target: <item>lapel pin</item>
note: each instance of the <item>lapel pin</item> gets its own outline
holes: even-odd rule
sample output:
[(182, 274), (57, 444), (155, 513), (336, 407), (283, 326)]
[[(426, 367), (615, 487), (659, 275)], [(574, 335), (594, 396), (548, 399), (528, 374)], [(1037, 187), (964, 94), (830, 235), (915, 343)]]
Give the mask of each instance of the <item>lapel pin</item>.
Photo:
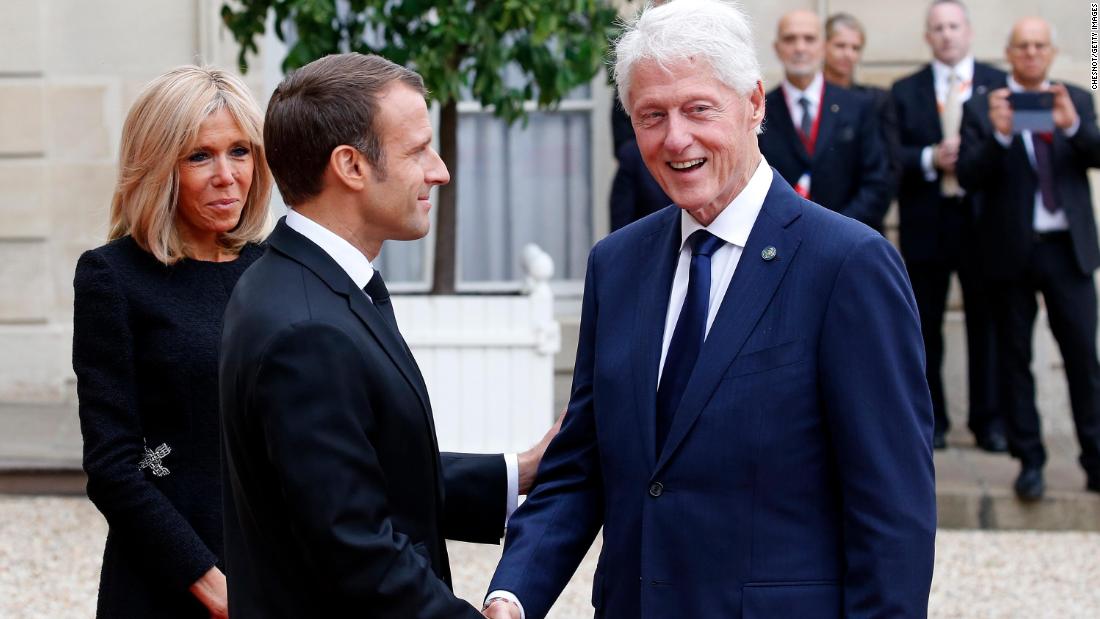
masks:
[(831, 105), (830, 109), (832, 113), (838, 113), (840, 108), (839, 109), (839, 105), (835, 103)]
[(773, 246), (768, 246), (761, 252), (761, 256), (764, 261), (771, 261), (775, 259), (777, 255), (777, 249)]

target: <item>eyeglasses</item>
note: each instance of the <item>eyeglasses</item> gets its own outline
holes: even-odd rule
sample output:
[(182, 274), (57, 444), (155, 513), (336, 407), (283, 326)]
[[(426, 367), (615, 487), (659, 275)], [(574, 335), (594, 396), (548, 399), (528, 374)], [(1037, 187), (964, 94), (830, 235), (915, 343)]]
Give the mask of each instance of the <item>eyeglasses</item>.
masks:
[(1051, 46), (1049, 43), (1039, 42), (1024, 42), (1022, 43), (1013, 43), (1010, 47), (1013, 51), (1022, 52), (1034, 51), (1040, 53), (1050, 50)]

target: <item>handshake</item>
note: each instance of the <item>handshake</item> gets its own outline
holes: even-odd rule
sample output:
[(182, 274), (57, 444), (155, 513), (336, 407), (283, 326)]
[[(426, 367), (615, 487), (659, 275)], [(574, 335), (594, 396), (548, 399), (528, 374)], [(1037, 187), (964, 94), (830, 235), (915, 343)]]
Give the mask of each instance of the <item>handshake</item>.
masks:
[(523, 619), (523, 615), (519, 605), (509, 599), (501, 597), (492, 597), (487, 600), (482, 612), (485, 617), (489, 619)]

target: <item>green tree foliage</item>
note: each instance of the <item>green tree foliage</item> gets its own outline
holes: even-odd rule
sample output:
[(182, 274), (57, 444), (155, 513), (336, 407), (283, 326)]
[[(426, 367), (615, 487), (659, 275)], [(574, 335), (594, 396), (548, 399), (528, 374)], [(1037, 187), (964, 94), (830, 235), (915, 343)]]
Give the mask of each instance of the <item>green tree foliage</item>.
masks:
[(292, 25), (294, 34), (282, 68), (290, 71), (324, 55), (350, 51), (378, 54), (421, 73), (432, 98), (440, 104), (440, 153), (451, 172), (452, 182), (440, 191), (437, 213), (433, 293), (453, 293), (455, 277), (455, 181), (457, 177), (457, 103), (463, 91), (509, 124), (525, 118), (525, 102), (534, 100), (540, 109), (552, 108), (572, 90), (594, 78), (605, 60), (610, 39), (615, 35), (617, 12), (606, 0), (234, 0), (222, 6), (223, 21), (241, 46), (239, 61), (245, 71), (249, 54), (258, 52), (257, 42), (264, 34), (269, 13), (274, 12), (275, 33), (283, 42), (288, 40), (286, 29)]

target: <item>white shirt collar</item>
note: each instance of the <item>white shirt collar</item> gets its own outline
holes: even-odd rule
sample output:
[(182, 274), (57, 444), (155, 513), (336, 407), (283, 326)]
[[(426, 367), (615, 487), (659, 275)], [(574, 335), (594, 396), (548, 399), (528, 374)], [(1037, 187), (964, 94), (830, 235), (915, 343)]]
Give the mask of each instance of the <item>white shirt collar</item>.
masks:
[(962, 82), (968, 83), (973, 81), (974, 71), (974, 56), (968, 55), (952, 67), (934, 58), (931, 63), (933, 73), (934, 81), (940, 87), (946, 87), (949, 73), (954, 71)]
[(786, 79), (784, 79), (781, 85), (788, 104), (789, 109), (794, 110), (798, 105), (798, 99), (804, 96), (808, 99), (811, 110), (816, 110), (819, 105), (822, 92), (823, 80), (823, 74), (819, 70), (805, 90), (800, 90)]
[(691, 234), (700, 229), (704, 229), (732, 245), (744, 247), (772, 183), (773, 173), (771, 167), (762, 156), (761, 161), (745, 187), (718, 215), (710, 225), (705, 227), (696, 220), (685, 210), (681, 210), (681, 231), (682, 235), (681, 250)]
[(304, 236), (323, 250), (344, 270), (359, 288), (364, 288), (373, 276), (375, 271), (371, 263), (364, 254), (346, 240), (328, 229), (289, 207), (285, 220), (286, 224), (292, 229)]
[[(1010, 73), (1007, 78), (1007, 85), (1011, 92), (1022, 92), (1026, 89), (1017, 82)], [(1049, 89), (1051, 84), (1049, 80), (1044, 80), (1039, 87), (1043, 90)]]

